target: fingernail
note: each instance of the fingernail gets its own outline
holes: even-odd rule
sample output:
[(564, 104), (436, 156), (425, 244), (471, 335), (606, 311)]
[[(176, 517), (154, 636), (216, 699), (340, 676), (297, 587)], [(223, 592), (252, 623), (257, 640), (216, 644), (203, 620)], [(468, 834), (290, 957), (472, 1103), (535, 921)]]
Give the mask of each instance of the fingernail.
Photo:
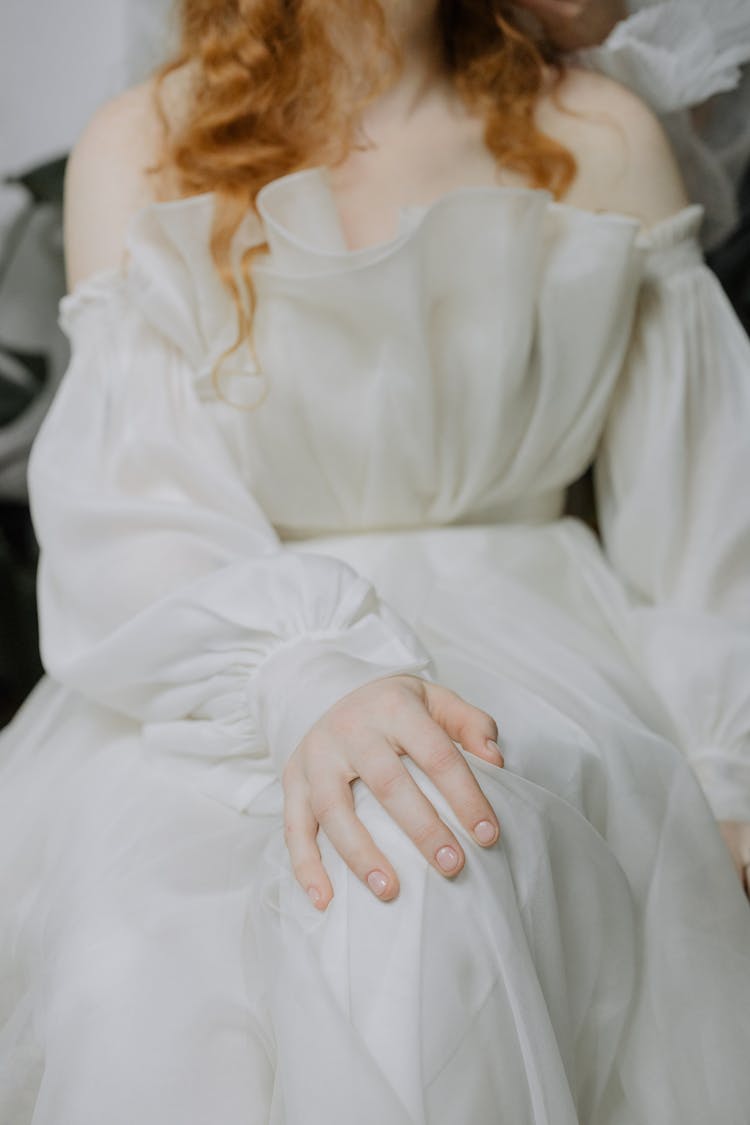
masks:
[(475, 825), (474, 829), (474, 833), (479, 842), (484, 845), (488, 845), (494, 841), (496, 836), (496, 828), (489, 820), (482, 820)]
[(442, 846), (436, 853), (436, 859), (441, 868), (446, 871), (451, 871), (456, 867), (459, 861), (459, 856), (455, 849), (449, 846)]
[(370, 888), (376, 895), (381, 896), (385, 891), (388, 885), (388, 879), (380, 870), (372, 870), (367, 877), (367, 881)]
[(321, 893), (316, 886), (310, 886), (307, 890), (308, 895), (312, 901), (316, 906), (321, 902), (322, 898)]
[(490, 751), (497, 755), (500, 759), (501, 762), (504, 766), (504, 758), (502, 753), (497, 742), (489, 738), (486, 740), (486, 744)]

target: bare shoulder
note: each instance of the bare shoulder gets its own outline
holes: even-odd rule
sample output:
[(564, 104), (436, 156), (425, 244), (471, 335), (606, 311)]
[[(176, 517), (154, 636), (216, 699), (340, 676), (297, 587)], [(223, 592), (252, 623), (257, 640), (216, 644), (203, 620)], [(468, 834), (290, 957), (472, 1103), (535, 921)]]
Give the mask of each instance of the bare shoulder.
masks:
[[(160, 160), (166, 135), (164, 123), (158, 111), (155, 79), (151, 78), (104, 103), (91, 118), (73, 147), (67, 163), (64, 198), (64, 239), (67, 278), (69, 289), (98, 270), (118, 267), (123, 260), (125, 235), (129, 219), (135, 211), (152, 201), (169, 197), (171, 193), (166, 178), (149, 173), (149, 168)], [(164, 84), (163, 103), (169, 128), (176, 122), (175, 111), (184, 78)]]
[(660, 121), (647, 104), (629, 89), (603, 75), (579, 68), (568, 68), (555, 95), (543, 98), (539, 106), (538, 121), (540, 127), (571, 149), (578, 163), (578, 175), (566, 198), (571, 204), (592, 210), (620, 212), (637, 218), (647, 227), (675, 213), (689, 202), (677, 163)]

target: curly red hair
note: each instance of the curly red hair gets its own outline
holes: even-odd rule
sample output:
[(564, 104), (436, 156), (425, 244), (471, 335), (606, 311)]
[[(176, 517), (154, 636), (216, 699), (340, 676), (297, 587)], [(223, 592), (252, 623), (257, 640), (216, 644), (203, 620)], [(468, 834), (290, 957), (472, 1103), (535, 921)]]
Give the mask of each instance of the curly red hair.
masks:
[[(238, 314), (238, 337), (215, 365), (251, 337), (256, 298), (250, 268), (254, 256), (267, 250), (266, 242), (246, 248), (239, 265), (244, 295), (234, 273), (230, 254), (234, 233), (263, 185), (283, 174), (319, 164), (336, 165), (354, 148), (357, 113), (390, 84), (401, 62), (399, 48), (389, 35), (386, 16), (379, 0), (180, 0), (180, 48), (155, 72), (157, 108), (165, 127), (168, 121), (161, 102), (161, 85), (168, 74), (188, 64), (194, 78), (181, 126), (167, 131), (162, 159), (151, 171), (170, 170), (182, 197), (209, 191), (217, 196), (210, 248), (218, 273), (232, 295)], [(561, 78), (563, 66), (548, 46), (533, 36), (521, 15), (504, 0), (439, 0), (438, 15), (445, 68), (466, 105), (485, 119), (485, 145), (503, 165), (523, 174), (532, 186), (547, 188), (559, 199), (575, 177), (576, 163), (571, 153), (536, 127), (533, 110), (551, 72)]]

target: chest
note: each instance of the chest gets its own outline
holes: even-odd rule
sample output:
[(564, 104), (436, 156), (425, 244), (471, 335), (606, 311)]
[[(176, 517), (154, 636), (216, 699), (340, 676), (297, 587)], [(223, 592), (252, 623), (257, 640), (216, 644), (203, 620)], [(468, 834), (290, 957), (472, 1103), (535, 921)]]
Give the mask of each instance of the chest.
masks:
[(465, 187), (521, 186), (525, 181), (518, 173), (501, 167), (484, 142), (482, 121), (455, 109), (439, 108), (422, 115), (414, 124), (384, 133), (374, 131), (377, 138), (366, 149), (354, 149), (342, 163), (329, 170), (329, 180), (342, 234), (348, 249), (355, 252), (392, 240), (399, 231), (399, 212), (409, 206), (426, 207), (445, 195)]
[(586, 467), (596, 441), (627, 342), (635, 290), (630, 227), (553, 208), (540, 193), (463, 188), (425, 205), (400, 206), (398, 236), (377, 246), (354, 251), (340, 248), (340, 215), (330, 228), (330, 203), (323, 174), (312, 172), (278, 187), (265, 199), (272, 253), (267, 265), (257, 265), (256, 346), (268, 395), (259, 410), (240, 414), (220, 403), (216, 406), (247, 483), (285, 533), (495, 518), (561, 490)]

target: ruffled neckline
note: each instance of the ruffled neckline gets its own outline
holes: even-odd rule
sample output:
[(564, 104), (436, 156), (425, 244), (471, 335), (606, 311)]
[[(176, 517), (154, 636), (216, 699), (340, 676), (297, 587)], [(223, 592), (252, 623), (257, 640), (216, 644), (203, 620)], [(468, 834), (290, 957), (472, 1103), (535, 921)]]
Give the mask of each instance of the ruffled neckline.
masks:
[[(558, 200), (546, 189), (511, 185), (465, 186), (447, 191), (428, 204), (409, 203), (399, 209), (399, 228), (393, 237), (364, 248), (348, 249), (331, 186), (328, 168), (322, 165), (281, 175), (265, 184), (256, 197), (257, 214), (250, 207), (236, 230), (232, 249), (237, 255), (250, 246), (267, 241), (270, 252), (269, 261), (262, 266), (256, 259), (255, 268), (274, 273), (271, 261), (291, 262), (296, 252), (319, 263), (353, 267), (383, 259), (410, 240), (431, 216), (481, 198), (501, 204), (525, 200), (538, 211), (556, 213), (579, 226), (609, 226), (631, 232), (637, 246), (647, 253), (668, 250), (697, 236), (705, 214), (702, 205), (692, 203), (645, 229), (637, 218), (615, 211), (593, 212)], [(172, 248), (177, 235), (185, 240), (184, 266), (202, 244), (206, 252), (218, 193), (210, 191), (172, 200), (148, 202), (133, 212), (126, 225), (125, 242), (129, 263), (140, 261), (145, 245), (162, 242), (165, 234)], [(129, 265), (99, 269), (78, 283), (61, 301), (61, 311), (70, 313), (77, 304), (85, 305), (120, 284), (128, 272)], [(215, 273), (209, 252), (207, 262)]]
[(328, 168), (321, 165), (280, 176), (266, 184), (258, 193), (256, 203), (260, 224), (273, 256), (278, 260), (280, 249), (286, 256), (292, 247), (298, 254), (316, 258), (322, 264), (352, 268), (380, 261), (395, 252), (415, 235), (419, 228), (444, 212), (452, 212), (466, 205), (503, 204), (509, 207), (521, 205), (542, 213), (546, 211), (564, 213), (575, 222), (622, 225), (636, 232), (640, 225), (635, 218), (613, 212), (591, 212), (556, 201), (550, 191), (523, 186), (499, 185), (462, 186), (446, 191), (425, 205), (413, 202), (400, 206), (398, 213), (398, 228), (394, 235), (366, 247), (348, 248), (332, 186)]
[[(692, 203), (646, 229), (636, 217), (614, 211), (592, 211), (557, 200), (547, 189), (508, 185), (460, 186), (443, 193), (427, 204), (408, 203), (399, 208), (398, 229), (393, 236), (363, 248), (348, 248), (331, 184), (329, 169), (324, 164), (282, 175), (266, 183), (256, 195), (255, 209), (249, 208), (235, 233), (233, 249), (237, 254), (253, 244), (268, 242), (269, 261), (254, 263), (262, 272), (271, 273), (288, 264), (315, 263), (324, 272), (373, 264), (393, 254), (436, 216), (461, 209), (464, 205), (489, 204), (510, 209), (524, 205), (544, 216), (545, 212), (579, 228), (608, 228), (628, 233), (644, 251), (663, 249), (698, 233), (705, 212), (702, 206)], [(125, 242), (131, 253), (156, 225), (171, 231), (179, 225), (187, 235), (190, 230), (209, 233), (217, 198), (216, 192), (206, 192), (174, 200), (148, 202), (130, 217)]]
[[(252, 271), (257, 280), (292, 291), (307, 290), (311, 280), (334, 284), (344, 282), (338, 299), (347, 300), (346, 280), (356, 273), (415, 264), (447, 241), (459, 252), (468, 238), (470, 246), (496, 239), (498, 253), (510, 253), (517, 263), (525, 251), (534, 256), (544, 244), (550, 253), (570, 255), (571, 259), (597, 256), (605, 270), (631, 269), (627, 261), (643, 256), (645, 273), (671, 269), (676, 256), (701, 257), (696, 238), (704, 209), (693, 203), (646, 230), (635, 217), (615, 212), (592, 212), (556, 200), (547, 190), (521, 186), (464, 186), (448, 191), (427, 204), (407, 204), (400, 209), (397, 234), (365, 248), (348, 248), (326, 165), (284, 174), (264, 185), (239, 224), (231, 243), (235, 270), (241, 254), (252, 245), (267, 243), (268, 251), (253, 258)], [(205, 192), (174, 200), (148, 202), (131, 216), (126, 229), (127, 262), (123, 268), (102, 270), (81, 281), (60, 303), (59, 323), (69, 333), (82, 311), (122, 291), (144, 316), (184, 352), (204, 382), (217, 357), (234, 343), (237, 329), (236, 309), (215, 268), (209, 247), (217, 193)], [(257, 370), (250, 348), (243, 345), (232, 364), (243, 371)]]

